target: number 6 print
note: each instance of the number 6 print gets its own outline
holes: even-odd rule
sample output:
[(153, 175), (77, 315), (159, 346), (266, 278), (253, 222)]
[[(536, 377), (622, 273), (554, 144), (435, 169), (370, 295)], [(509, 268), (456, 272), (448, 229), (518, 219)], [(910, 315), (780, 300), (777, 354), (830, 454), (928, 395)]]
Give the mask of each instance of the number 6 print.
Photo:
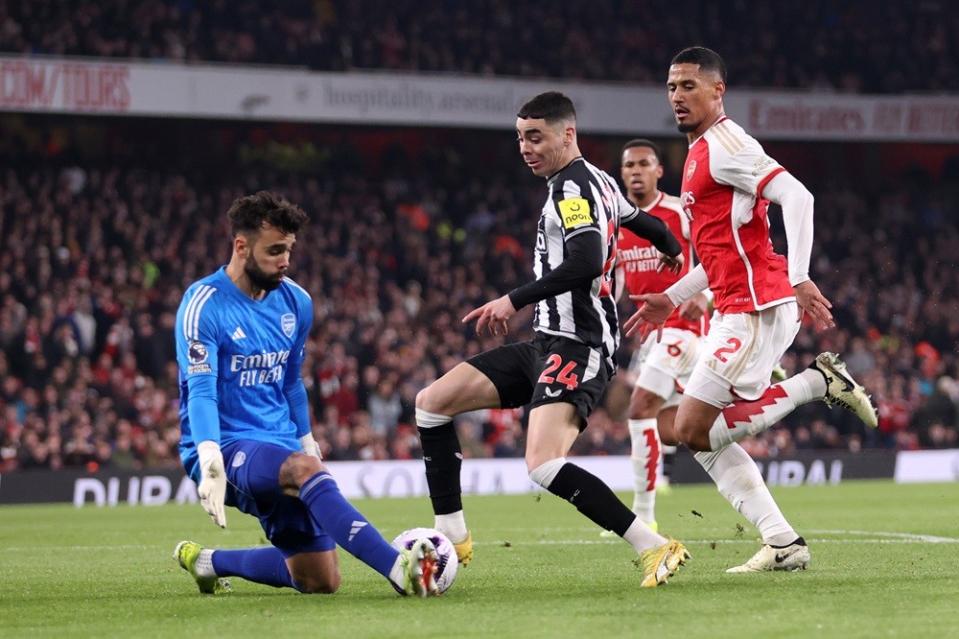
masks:
[(728, 363), (728, 359), (727, 356), (736, 352), (741, 348), (742, 344), (741, 340), (735, 337), (731, 337), (726, 340), (726, 342), (729, 346), (718, 348), (713, 355), (722, 363)]

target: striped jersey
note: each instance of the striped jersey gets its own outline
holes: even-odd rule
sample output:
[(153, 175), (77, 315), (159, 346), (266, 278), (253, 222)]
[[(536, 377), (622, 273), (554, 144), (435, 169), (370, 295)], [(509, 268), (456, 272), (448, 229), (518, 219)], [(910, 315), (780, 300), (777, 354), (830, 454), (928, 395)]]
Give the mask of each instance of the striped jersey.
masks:
[(180, 455), (189, 472), (196, 462), (195, 434), (201, 426), (190, 423), (188, 403), (195, 396), (216, 400), (220, 445), (239, 439), (270, 442), (294, 450), (300, 450), (296, 425), (293, 420), (287, 394), (290, 384), (299, 383), (305, 343), (312, 323), (312, 301), (310, 295), (290, 278), (284, 278), (280, 286), (259, 300), (254, 300), (240, 290), (222, 269), (193, 283), (185, 292), (178, 311), (175, 335), (177, 360), (179, 369), (181, 435)]
[(534, 331), (568, 338), (602, 350), (602, 354), (612, 367), (612, 355), (620, 342), (616, 305), (613, 298), (617, 236), (621, 222), (637, 217), (638, 211), (623, 195), (613, 177), (579, 157), (547, 180), (548, 194), (539, 220), (534, 257), (534, 273), (538, 281), (560, 265), (566, 257), (566, 241), (583, 233), (599, 233), (602, 237), (604, 272), (588, 284), (538, 302), (534, 309), (533, 327)]

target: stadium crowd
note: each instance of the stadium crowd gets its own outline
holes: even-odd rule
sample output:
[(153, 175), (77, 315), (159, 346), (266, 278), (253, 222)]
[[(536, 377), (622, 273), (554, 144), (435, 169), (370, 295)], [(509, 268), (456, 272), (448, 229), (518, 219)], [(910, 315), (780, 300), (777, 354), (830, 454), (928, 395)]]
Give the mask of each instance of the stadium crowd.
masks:
[[(29, 468), (173, 466), (177, 464), (178, 391), (173, 349), (174, 316), (184, 286), (226, 262), (230, 248), (224, 211), (235, 197), (268, 185), (304, 206), (313, 219), (296, 247), (292, 276), (314, 295), (315, 317), (304, 374), (313, 409), (314, 433), (328, 459), (415, 458), (419, 446), (412, 419), (415, 392), (465, 357), (497, 344), (503, 338), (479, 338), (459, 320), (469, 309), (529, 279), (535, 213), (541, 207), (542, 183), (518, 171), (488, 166), (480, 176), (463, 169), (464, 160), (453, 147), (441, 147), (414, 164), (397, 157), (376, 180), (352, 170), (331, 171), (319, 177), (256, 168), (234, 175), (111, 166), (92, 168), (23, 165), (0, 176), (0, 472)], [(956, 175), (934, 182), (915, 174), (870, 197), (834, 184), (815, 185), (819, 234), (813, 265), (814, 279), (834, 303), (839, 329), (823, 333), (804, 328), (783, 363), (790, 372), (803, 367), (820, 349), (843, 352), (852, 372), (871, 390), (880, 408), (880, 430), (867, 432), (843, 412), (814, 403), (799, 410), (786, 423), (749, 444), (755, 455), (783, 455), (802, 448), (957, 447), (959, 310), (959, 227), (946, 212), (959, 206)], [(522, 410), (496, 410), (467, 414), (458, 421), (466, 456), (519, 456), (523, 449)], [(582, 454), (628, 454), (629, 438), (623, 416), (613, 408), (597, 410), (574, 452)], [(529, 309), (513, 320), (514, 340), (528, 335)]]
[(552, 3), (546, 11), (541, 3), (502, 0), (436, 1), (396, 0), (386, 5), (368, 0), (288, 0), (278, 3), (261, 0), (95, 0), (0, 2), (0, 52), (303, 66), (319, 70), (376, 69), (662, 83), (663, 64), (678, 50), (693, 43), (720, 47), (735, 86), (796, 87), (855, 92), (949, 91), (959, 85), (959, 10), (948, 0), (854, 2), (755, 3), (693, 0), (680, 7), (664, 0), (638, 3), (600, 0)]

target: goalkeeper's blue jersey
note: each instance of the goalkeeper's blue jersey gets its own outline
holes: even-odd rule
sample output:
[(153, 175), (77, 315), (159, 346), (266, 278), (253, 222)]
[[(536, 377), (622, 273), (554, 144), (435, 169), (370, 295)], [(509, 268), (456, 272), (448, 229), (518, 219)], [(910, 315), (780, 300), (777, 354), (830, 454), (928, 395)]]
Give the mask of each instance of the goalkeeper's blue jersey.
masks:
[(176, 317), (176, 353), (179, 372), (181, 434), (180, 457), (188, 473), (195, 477), (197, 456), (195, 443), (209, 439), (224, 445), (237, 440), (255, 440), (273, 443), (295, 450), (300, 450), (298, 437), (310, 431), (305, 391), (300, 377), (305, 342), (312, 323), (312, 300), (304, 289), (288, 278), (261, 300), (253, 300), (239, 289), (222, 269), (192, 284), (183, 295)]

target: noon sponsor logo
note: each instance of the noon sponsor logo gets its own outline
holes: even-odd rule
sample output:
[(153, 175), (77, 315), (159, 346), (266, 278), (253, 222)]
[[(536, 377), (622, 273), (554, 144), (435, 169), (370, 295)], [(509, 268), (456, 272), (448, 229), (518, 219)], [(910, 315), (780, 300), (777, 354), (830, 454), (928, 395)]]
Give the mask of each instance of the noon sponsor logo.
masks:
[(589, 224), (593, 222), (589, 201), (584, 198), (569, 198), (559, 202), (559, 208), (564, 228), (571, 229), (584, 224)]

